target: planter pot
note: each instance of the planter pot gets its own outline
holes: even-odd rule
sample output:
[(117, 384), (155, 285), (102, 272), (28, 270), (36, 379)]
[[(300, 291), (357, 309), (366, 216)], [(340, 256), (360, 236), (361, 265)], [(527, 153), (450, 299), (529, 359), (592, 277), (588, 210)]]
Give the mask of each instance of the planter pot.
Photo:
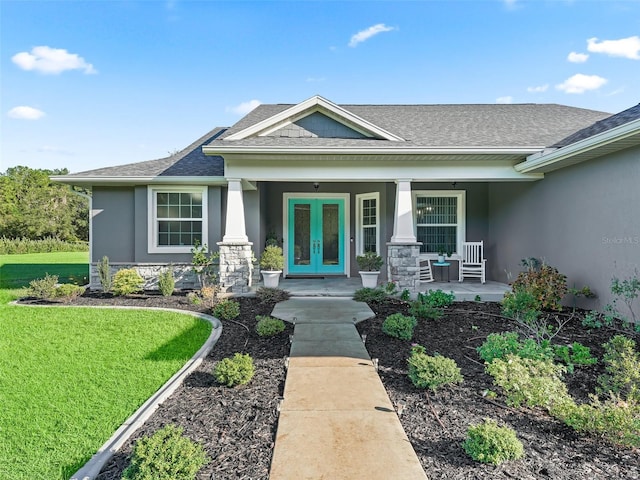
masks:
[(363, 287), (368, 288), (377, 288), (378, 277), (380, 273), (379, 271), (372, 271), (374, 272), (366, 271), (360, 271), (359, 273), (361, 277)]
[(444, 255), (439, 255), (438, 258), (438, 263), (443, 263), (445, 262), (445, 258)]
[(265, 287), (270, 288), (277, 288), (279, 284), (279, 279), (282, 271), (272, 271), (260, 270), (263, 277), (263, 283)]

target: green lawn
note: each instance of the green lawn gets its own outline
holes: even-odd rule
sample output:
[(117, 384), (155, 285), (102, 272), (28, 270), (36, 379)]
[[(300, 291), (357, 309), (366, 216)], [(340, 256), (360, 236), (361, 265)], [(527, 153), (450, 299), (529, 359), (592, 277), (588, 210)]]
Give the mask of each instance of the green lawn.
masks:
[[(210, 323), (182, 314), (136, 310), (95, 309), (71, 307), (17, 307), (5, 303), (18, 295), (19, 290), (0, 290), (0, 479), (66, 479), (88, 460), (125, 420), (198, 350), (210, 333)], [(32, 255), (1, 256), (0, 266), (21, 265), (23, 272), (28, 271), (27, 265), (55, 265), (55, 257), (62, 256), (61, 265), (70, 265), (73, 254), (47, 254), (41, 259), (29, 264), (24, 258), (15, 263), (9, 257), (36, 257)], [(11, 278), (4, 278), (10, 284), (18, 283)], [(59, 274), (54, 268), (47, 273)]]
[(88, 283), (88, 252), (62, 252), (60, 253), (47, 253), (12, 255), (0, 255), (0, 288), (17, 288), (25, 286), (33, 279), (43, 277), (48, 273), (52, 275), (58, 275), (60, 282), (72, 282), (80, 284)]

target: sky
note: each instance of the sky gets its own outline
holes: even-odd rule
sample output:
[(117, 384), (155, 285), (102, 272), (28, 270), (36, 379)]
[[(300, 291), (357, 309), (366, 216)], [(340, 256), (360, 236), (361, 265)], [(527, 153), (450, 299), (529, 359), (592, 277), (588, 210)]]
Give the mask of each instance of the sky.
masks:
[(640, 103), (640, 0), (560, 0), (288, 1), (251, 1), (126, 0), (58, 1), (0, 0), (0, 172), (17, 165), (47, 169), (66, 168), (75, 172), (160, 158), (183, 148), (217, 126), (231, 126), (259, 103), (297, 103), (318, 94), (337, 104), (553, 103), (615, 113)]

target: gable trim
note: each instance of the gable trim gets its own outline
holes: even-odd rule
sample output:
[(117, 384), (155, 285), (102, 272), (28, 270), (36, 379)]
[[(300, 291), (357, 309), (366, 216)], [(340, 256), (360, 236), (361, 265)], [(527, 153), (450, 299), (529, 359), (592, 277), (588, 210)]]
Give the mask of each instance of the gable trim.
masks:
[(320, 96), (316, 95), (275, 115), (231, 135), (223, 139), (229, 141), (242, 140), (252, 136), (264, 136), (309, 114), (317, 111), (355, 130), (364, 135), (391, 141), (405, 141), (404, 139), (356, 115)]

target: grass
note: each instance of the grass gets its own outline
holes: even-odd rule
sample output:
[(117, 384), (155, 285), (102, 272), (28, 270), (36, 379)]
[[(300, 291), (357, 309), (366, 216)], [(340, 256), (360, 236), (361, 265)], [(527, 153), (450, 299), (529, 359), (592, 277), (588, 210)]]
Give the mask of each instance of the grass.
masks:
[(10, 255), (0, 255), (0, 289), (11, 289), (26, 286), (32, 279), (44, 277), (46, 273), (58, 275), (60, 283), (73, 283), (84, 284), (88, 283), (88, 275), (89, 271), (88, 264), (89, 257), (87, 252), (58, 252), (54, 253), (45, 253)]
[[(187, 315), (167, 312), (135, 310), (94, 309), (75, 307), (20, 307), (6, 304), (20, 295), (20, 290), (2, 289), (0, 293), (0, 455), (0, 477), (16, 480), (40, 478), (53, 479), (67, 479), (90, 458), (121, 424), (200, 348), (210, 333), (210, 323)], [(78, 254), (53, 254), (0, 256), (0, 267), (20, 264), (20, 276), (29, 272), (38, 277), (42, 265), (78, 265), (82, 266)], [(26, 276), (19, 281), (3, 275), (4, 284), (16, 285), (34, 278)], [(49, 269), (48, 274), (60, 274), (56, 269)], [(9, 257), (22, 257), (17, 261)]]

